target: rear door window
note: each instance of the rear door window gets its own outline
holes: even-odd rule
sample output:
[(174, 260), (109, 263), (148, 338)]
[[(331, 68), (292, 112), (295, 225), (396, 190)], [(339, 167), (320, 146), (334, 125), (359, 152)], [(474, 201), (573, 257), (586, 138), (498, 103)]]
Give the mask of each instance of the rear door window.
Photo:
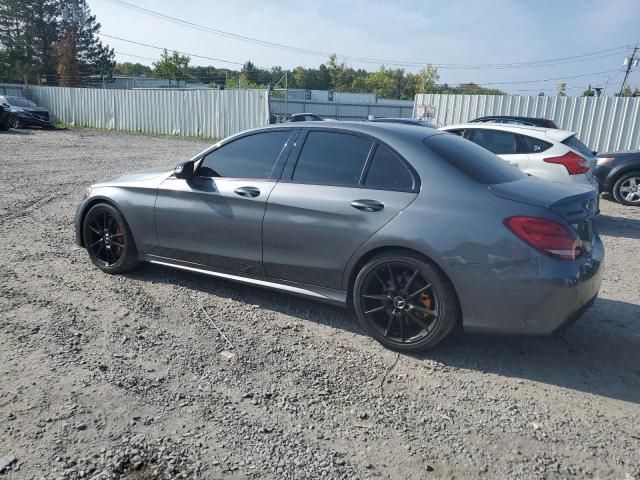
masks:
[(366, 161), (373, 144), (372, 140), (355, 135), (322, 131), (310, 131), (307, 136), (298, 159), (292, 178), (294, 182), (324, 185), (355, 186), (359, 184)]
[(514, 154), (519, 153), (518, 144), (516, 135), (510, 132), (506, 132), (497, 130), (483, 129), (474, 129), (472, 133), (468, 138), (475, 143), (485, 148), (491, 152), (498, 155), (503, 154)]
[(403, 161), (388, 148), (383, 145), (378, 145), (376, 149), (365, 179), (364, 186), (373, 189), (399, 191), (410, 192), (415, 190), (414, 177), (412, 173)]

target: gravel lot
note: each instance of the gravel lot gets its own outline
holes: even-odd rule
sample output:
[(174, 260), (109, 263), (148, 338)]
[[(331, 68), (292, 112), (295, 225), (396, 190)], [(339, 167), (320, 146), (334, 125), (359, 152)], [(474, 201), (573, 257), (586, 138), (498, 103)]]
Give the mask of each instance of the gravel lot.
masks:
[[(0, 472), (8, 478), (352, 478), (595, 478), (640, 479), (640, 211), (603, 200), (599, 227), (608, 252), (601, 297), (585, 316), (561, 335), (539, 338), (453, 336), (433, 352), (416, 356), (396, 355), (368, 338), (346, 311), (298, 298), (150, 265), (123, 276), (107, 276), (91, 265), (86, 252), (73, 245), (73, 216), (83, 188), (92, 182), (130, 170), (177, 163), (208, 146), (198, 141), (80, 130), (58, 131), (20, 130), (0, 134)], [(228, 345), (210, 322), (218, 325), (234, 346)]]

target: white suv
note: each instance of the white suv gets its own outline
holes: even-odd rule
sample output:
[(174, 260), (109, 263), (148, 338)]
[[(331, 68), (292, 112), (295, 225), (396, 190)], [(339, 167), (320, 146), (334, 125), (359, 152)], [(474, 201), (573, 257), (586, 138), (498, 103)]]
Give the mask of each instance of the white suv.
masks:
[(556, 129), (503, 124), (489, 124), (469, 123), (442, 127), (441, 129), (461, 136), (487, 149), (530, 175), (554, 182), (577, 184), (587, 184), (597, 189), (597, 182), (592, 173), (596, 163), (596, 158), (593, 152), (577, 138), (573, 132)]

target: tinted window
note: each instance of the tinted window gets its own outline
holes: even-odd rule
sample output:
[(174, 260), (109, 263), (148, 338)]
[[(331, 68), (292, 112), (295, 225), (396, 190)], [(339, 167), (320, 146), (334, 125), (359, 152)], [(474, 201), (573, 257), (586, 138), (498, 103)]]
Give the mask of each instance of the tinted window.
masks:
[(470, 139), (475, 143), (496, 154), (513, 154), (517, 153), (517, 143), (516, 136), (512, 133), (495, 130), (490, 130), (478, 129), (473, 131), (473, 133)]
[(552, 144), (539, 139), (527, 136), (521, 136), (526, 148), (526, 153), (539, 153), (544, 151), (550, 148)]
[(464, 132), (464, 129), (456, 129), (452, 130), (448, 130), (446, 131), (455, 135), (462, 136)]
[(495, 184), (513, 181), (526, 177), (519, 169), (509, 164), (485, 149), (469, 141), (454, 135), (441, 134), (426, 138), (424, 142), (430, 149), (449, 163), (474, 180), (484, 184)]
[(34, 103), (22, 97), (6, 97), (6, 100), (10, 105), (18, 107), (36, 107), (38, 106)]
[(303, 147), (293, 175), (293, 181), (330, 185), (358, 185), (366, 159), (373, 143), (369, 140), (358, 136), (338, 133), (313, 131), (309, 133)]
[(562, 142), (562, 143), (575, 150), (579, 153), (586, 156), (590, 157), (594, 156), (592, 151), (575, 136), (571, 136)]
[(413, 176), (407, 166), (393, 152), (383, 145), (378, 145), (375, 152), (364, 183), (366, 187), (374, 189), (400, 191), (412, 191), (414, 187), (414, 181)]
[(277, 131), (273, 132), (260, 133), (241, 138), (221, 147), (206, 155), (198, 171), (198, 176), (216, 177), (251, 178), (266, 179), (270, 177), (273, 168), (290, 135), (289, 131)]

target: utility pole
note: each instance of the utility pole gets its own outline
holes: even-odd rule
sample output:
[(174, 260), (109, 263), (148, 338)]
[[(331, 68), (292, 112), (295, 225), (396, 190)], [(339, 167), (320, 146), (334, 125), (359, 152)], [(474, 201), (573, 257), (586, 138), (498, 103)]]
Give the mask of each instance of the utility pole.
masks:
[(638, 65), (638, 61), (635, 57), (638, 50), (637, 44), (634, 48), (630, 58), (625, 58), (626, 70), (621, 87), (619, 94), (621, 96), (625, 86), (627, 79), (632, 67)]

